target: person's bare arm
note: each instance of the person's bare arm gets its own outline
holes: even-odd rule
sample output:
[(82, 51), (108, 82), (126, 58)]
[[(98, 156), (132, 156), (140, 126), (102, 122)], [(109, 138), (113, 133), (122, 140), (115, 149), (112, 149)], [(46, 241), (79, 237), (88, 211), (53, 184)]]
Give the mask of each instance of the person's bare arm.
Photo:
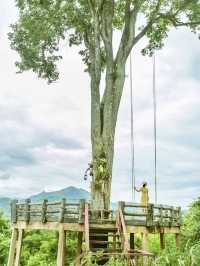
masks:
[(134, 189), (138, 192), (140, 192), (140, 189), (137, 189), (135, 186)]

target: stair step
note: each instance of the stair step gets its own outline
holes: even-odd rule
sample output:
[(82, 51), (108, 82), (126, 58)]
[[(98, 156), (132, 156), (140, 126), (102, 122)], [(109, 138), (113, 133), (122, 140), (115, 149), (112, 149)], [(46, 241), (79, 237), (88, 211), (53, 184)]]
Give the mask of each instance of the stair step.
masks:
[(94, 232), (109, 233), (113, 233), (118, 231), (118, 229), (116, 228), (109, 228), (111, 229), (98, 228), (99, 229), (91, 228), (90, 226), (89, 230), (90, 232)]
[(120, 248), (113, 249), (109, 248), (91, 248), (91, 251), (94, 252), (101, 251), (109, 253), (116, 252), (117, 252), (121, 253), (122, 251), (122, 249)]
[(104, 237), (110, 236), (112, 235), (101, 233), (90, 233), (89, 235), (93, 237), (105, 236)]
[(115, 243), (110, 241), (96, 240), (92, 240), (94, 239), (90, 240), (90, 243), (101, 244), (114, 244), (112, 245), (117, 244), (121, 244), (121, 242), (120, 241), (116, 241)]
[(90, 240), (90, 243), (97, 244), (109, 244), (109, 242), (108, 241), (96, 240)]

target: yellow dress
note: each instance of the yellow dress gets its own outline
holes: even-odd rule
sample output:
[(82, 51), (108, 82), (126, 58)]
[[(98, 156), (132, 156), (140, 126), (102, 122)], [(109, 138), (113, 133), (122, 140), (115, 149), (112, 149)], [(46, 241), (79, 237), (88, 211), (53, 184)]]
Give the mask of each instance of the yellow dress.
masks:
[(148, 188), (144, 187), (141, 187), (139, 191), (141, 192), (141, 205), (148, 205), (149, 201)]

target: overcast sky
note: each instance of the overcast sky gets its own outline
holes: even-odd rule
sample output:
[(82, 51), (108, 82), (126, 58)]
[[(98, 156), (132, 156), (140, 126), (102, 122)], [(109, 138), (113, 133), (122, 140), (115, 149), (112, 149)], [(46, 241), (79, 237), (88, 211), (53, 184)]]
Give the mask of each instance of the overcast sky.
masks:
[[(60, 189), (71, 185), (81, 188), (89, 189), (89, 183), (83, 181), (84, 170), (91, 158), (90, 145), (90, 102), (89, 79), (76, 49), (71, 49), (63, 44), (61, 48), (64, 58), (59, 65), (60, 73), (60, 80), (52, 85), (47, 85), (45, 81), (39, 80), (35, 74), (28, 72), (21, 74), (15, 74), (16, 70), (14, 64), (18, 55), (10, 49), (7, 34), (9, 30), (9, 24), (15, 22), (17, 18), (17, 11), (14, 4), (14, 0), (0, 1), (0, 126), (0, 196), (10, 196), (25, 197), (43, 191), (50, 191)], [(158, 107), (158, 198), (161, 203), (187, 206), (194, 199), (200, 195), (200, 125), (200, 42), (197, 37), (185, 29), (171, 31), (163, 49), (156, 54), (157, 72), (156, 76)], [(136, 163), (136, 182), (139, 186), (143, 180), (148, 180), (151, 198), (153, 202), (153, 162), (154, 155), (153, 144), (152, 66), (152, 59), (144, 57), (140, 54), (142, 43), (133, 51), (134, 71), (134, 104)], [(129, 71), (127, 67), (127, 77), (118, 120), (115, 151), (116, 150), (113, 178), (112, 195), (112, 200), (131, 200), (130, 126), (130, 102)]]

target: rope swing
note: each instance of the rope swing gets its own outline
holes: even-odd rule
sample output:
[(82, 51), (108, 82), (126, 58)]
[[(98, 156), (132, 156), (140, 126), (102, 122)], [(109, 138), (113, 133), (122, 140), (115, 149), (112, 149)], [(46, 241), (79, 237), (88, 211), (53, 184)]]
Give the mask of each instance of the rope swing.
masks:
[(130, 53), (130, 71), (129, 69), (130, 75), (130, 106), (131, 124), (131, 174), (132, 186), (132, 200), (135, 201), (135, 189), (134, 189), (136, 184), (135, 179), (135, 155), (134, 138), (134, 116), (133, 107), (134, 103), (133, 94), (133, 74), (132, 57), (132, 53)]
[[(135, 154), (134, 133), (134, 105), (133, 84), (133, 72), (132, 57), (132, 53), (130, 53), (129, 61), (130, 61), (129, 65), (130, 71), (129, 69), (130, 75), (130, 106), (131, 126), (131, 180), (132, 200), (135, 201), (135, 189), (134, 189), (136, 184), (135, 169)], [(154, 186), (155, 202), (157, 205), (157, 109), (156, 88), (156, 66), (155, 53), (153, 56), (153, 77), (152, 81), (153, 97), (153, 113), (154, 119), (153, 117), (154, 129)]]
[(155, 202), (157, 205), (157, 107), (156, 90), (156, 66), (155, 53), (153, 56), (153, 100), (154, 118), (154, 178), (155, 196)]

